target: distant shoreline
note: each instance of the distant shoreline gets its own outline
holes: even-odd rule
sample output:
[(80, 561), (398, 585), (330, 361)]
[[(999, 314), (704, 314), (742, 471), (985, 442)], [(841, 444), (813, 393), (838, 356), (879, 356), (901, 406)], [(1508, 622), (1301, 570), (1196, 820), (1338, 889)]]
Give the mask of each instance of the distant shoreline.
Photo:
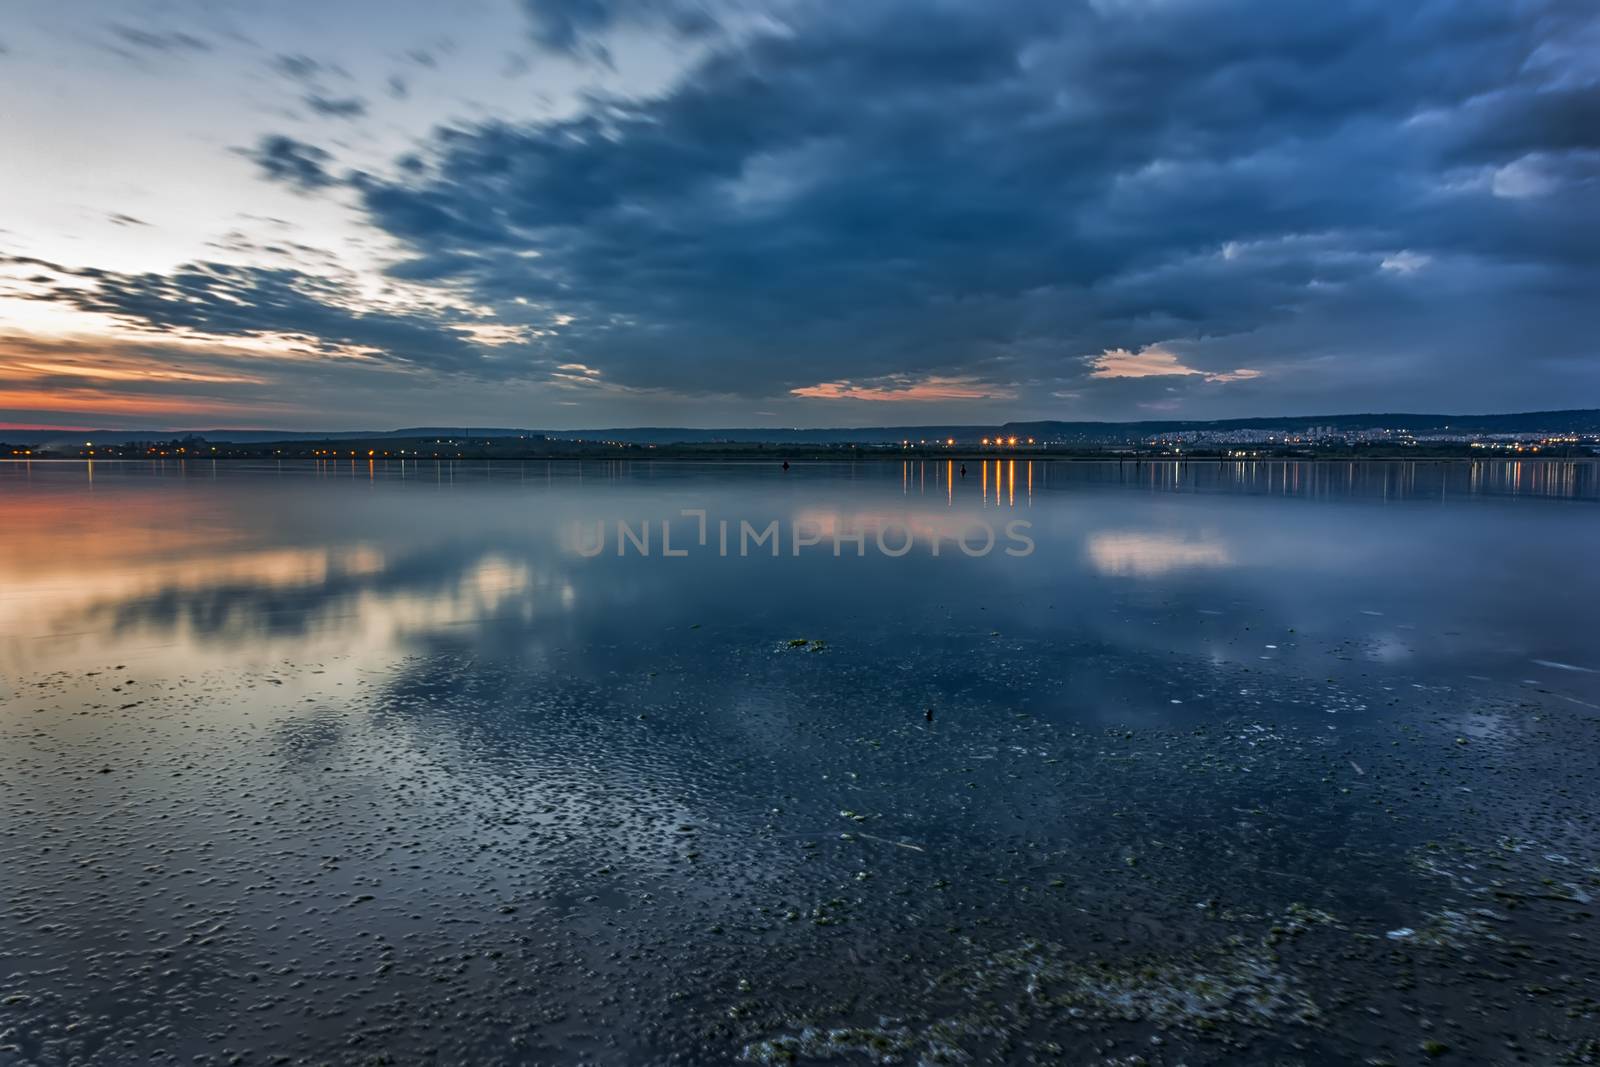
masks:
[(1118, 453), (1029, 449), (1005, 452), (908, 450), (852, 448), (781, 450), (775, 447), (758, 453), (750, 449), (718, 450), (700, 448), (640, 447), (612, 450), (506, 453), (464, 450), (453, 455), (384, 454), (381, 450), (332, 450), (331, 454), (316, 455), (247, 447), (153, 455), (131, 454), (115, 447), (78, 455), (36, 451), (26, 455), (12, 454), (9, 445), (0, 456), (2, 463), (176, 463), (277, 461), (303, 465), (476, 463), (599, 462), (765, 465), (916, 462), (977, 464), (1015, 462), (1059, 462), (1132, 465), (1151, 464), (1286, 462), (1312, 463), (1409, 462), (1446, 463), (1508, 462), (1600, 462), (1600, 456), (1588, 450), (1522, 452), (1463, 448), (1452, 450), (1388, 449), (1352, 452), (1237, 451), (1233, 454), (1204, 451), (1169, 453), (1151, 451)]

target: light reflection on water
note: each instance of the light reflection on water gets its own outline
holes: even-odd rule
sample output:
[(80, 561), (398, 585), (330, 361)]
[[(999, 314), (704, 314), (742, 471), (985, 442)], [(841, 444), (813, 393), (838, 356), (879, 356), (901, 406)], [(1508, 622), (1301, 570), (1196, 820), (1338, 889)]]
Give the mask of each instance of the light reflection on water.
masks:
[[(795, 466), (619, 463), (423, 464), (395, 462), (303, 465), (94, 464), (44, 463), (0, 465), (0, 666), (33, 672), (115, 653), (185, 664), (328, 652), (386, 655), (476, 643), (486, 655), (552, 642), (577, 651), (679, 625), (751, 626), (755, 635), (892, 625), (921, 640), (949, 641), (954, 618), (1031, 633), (1092, 633), (1140, 652), (1152, 643), (1133, 621), (1157, 603), (1194, 626), (1161, 628), (1157, 643), (1193, 648), (1208, 624), (1245, 617), (1301, 636), (1370, 641), (1380, 662), (1426, 655), (1445, 665), (1488, 656), (1515, 674), (1531, 659), (1587, 661), (1600, 579), (1580, 561), (1597, 546), (1593, 463), (1058, 463), (1007, 461), (905, 462)], [(995, 550), (977, 559), (955, 547), (966, 530), (1010, 520), (1023, 519), (1035, 550), (1023, 559)], [(574, 529), (610, 529), (618, 520), (658, 530), (652, 557), (610, 538), (594, 559), (574, 551)], [(761, 545), (740, 557), (739, 523), (759, 527), (782, 523), (778, 558)], [(884, 545), (915, 538), (905, 555), (885, 555), (874, 533), (899, 527)], [(661, 524), (688, 553), (686, 559), (662, 556)], [(790, 533), (800, 530), (821, 543), (795, 555)], [(710, 535), (704, 545), (686, 508), (705, 512)], [(716, 551), (719, 521), (733, 529), (726, 556)]]

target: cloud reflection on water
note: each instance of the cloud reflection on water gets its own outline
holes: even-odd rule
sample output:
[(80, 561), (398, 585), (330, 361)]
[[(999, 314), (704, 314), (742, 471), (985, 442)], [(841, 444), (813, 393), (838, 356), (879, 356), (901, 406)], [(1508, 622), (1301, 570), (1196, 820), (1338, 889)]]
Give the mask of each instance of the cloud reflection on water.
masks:
[(1109, 531), (1091, 535), (1086, 542), (1086, 557), (1099, 573), (1109, 576), (1149, 578), (1188, 568), (1208, 567), (1215, 568), (1234, 565), (1235, 561), (1227, 546), (1215, 540), (1193, 540), (1174, 535), (1136, 531)]

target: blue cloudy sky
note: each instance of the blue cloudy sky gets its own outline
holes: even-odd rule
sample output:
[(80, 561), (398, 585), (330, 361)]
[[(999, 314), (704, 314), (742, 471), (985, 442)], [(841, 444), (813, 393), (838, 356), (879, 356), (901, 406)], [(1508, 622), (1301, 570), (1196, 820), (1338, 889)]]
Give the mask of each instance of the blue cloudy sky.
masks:
[(1494, 411), (1600, 405), (1600, 9), (1590, 0), (1286, 3), (1281, 0), (500, 0), (351, 2), (176, 0), (76, 3), (12, 0), (0, 37), (0, 425), (378, 427), (423, 423), (571, 426), (639, 424), (850, 425), (1019, 418), (1134, 418), (1391, 410)]

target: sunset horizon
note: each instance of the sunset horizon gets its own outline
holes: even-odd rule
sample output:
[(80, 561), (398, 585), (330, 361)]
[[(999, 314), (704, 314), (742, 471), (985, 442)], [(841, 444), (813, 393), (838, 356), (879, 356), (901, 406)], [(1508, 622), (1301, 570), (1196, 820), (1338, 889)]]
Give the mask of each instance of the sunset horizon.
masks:
[(0, 34), (1, 136), (15, 148), (0, 177), (0, 423), (45, 425), (402, 426), (441, 421), (543, 426), (878, 425), (1036, 419), (1222, 418), (1325, 411), (1538, 411), (1598, 401), (1596, 146), (1584, 132), (1593, 94), (1592, 22), (1580, 5), (1350, 6), (1294, 15), (1253, 1), (983, 5), (941, 0), (909, 19), (895, 6), (659, 0), (482, 0), (461, 13), (427, 4), (244, 7), (168, 5), (65, 9), (26, 2)]

